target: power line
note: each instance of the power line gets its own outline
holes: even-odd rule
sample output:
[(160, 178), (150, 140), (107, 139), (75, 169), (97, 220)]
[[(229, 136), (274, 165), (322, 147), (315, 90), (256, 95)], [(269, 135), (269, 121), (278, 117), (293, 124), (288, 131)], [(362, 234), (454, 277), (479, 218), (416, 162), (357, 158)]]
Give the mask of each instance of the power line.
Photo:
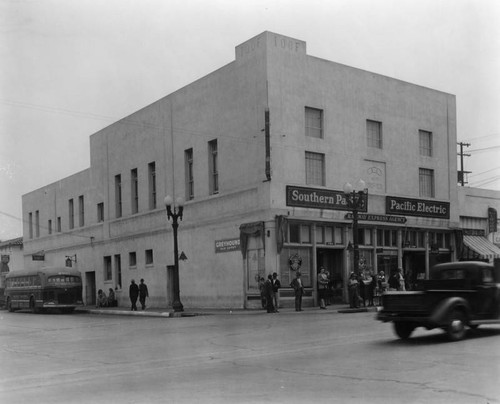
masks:
[(500, 148), (500, 145), (495, 145), (497, 146), (492, 146), (484, 148), (479, 149), (467, 150), (470, 152), (475, 152), (488, 151), (494, 149)]

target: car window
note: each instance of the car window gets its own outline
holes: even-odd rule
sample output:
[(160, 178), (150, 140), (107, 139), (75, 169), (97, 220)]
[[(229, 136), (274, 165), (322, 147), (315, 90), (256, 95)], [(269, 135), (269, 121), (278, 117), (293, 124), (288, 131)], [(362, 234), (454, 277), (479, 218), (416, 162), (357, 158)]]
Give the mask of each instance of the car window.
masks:
[(492, 270), (488, 268), (484, 268), (482, 273), (483, 277), (483, 282), (487, 282), (489, 283), (494, 281), (493, 276)]

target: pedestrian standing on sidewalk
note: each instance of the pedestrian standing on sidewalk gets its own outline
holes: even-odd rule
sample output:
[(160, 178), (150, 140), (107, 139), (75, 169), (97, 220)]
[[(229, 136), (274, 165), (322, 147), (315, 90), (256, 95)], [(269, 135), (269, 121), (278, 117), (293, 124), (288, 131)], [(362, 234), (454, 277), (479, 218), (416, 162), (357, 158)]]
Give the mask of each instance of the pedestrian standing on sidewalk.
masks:
[(295, 311), (302, 311), (301, 304), (302, 306), (302, 297), (304, 293), (304, 289), (303, 284), (301, 280), (301, 273), (298, 271), (296, 271), (296, 278), (294, 278), (290, 284), (290, 286), (294, 289), (295, 297)]
[(329, 297), (327, 296), (328, 290), (328, 284), (329, 282), (327, 274), (324, 267), (320, 267), (320, 271), (318, 275), (318, 293), (319, 297), (320, 309), (326, 309), (326, 299)]
[(142, 279), (140, 280), (139, 291), (139, 300), (141, 304), (142, 308), (142, 310), (145, 310), (146, 306), (146, 298), (149, 297), (148, 289), (146, 284), (144, 283), (144, 279)]
[(272, 279), (272, 275), (269, 274), (267, 279), (264, 284), (264, 290), (266, 301), (266, 305), (267, 313), (274, 313), (275, 311), (273, 300), (273, 290)]
[(134, 279), (131, 279), (131, 284), (129, 288), (129, 295), (131, 303), (131, 311), (137, 311), (137, 307), (136, 304), (139, 294), (139, 288)]
[(275, 271), (272, 276), (273, 292), (273, 300), (275, 311), (278, 312), (279, 306), (279, 295), (278, 291), (280, 287), (281, 289), (281, 284), (278, 278), (277, 279), (277, 274)]
[(348, 284), (348, 292), (349, 298), (350, 308), (358, 308), (359, 306), (359, 294), (358, 290), (359, 287), (357, 278), (355, 273), (353, 272), (352, 272), (349, 279)]

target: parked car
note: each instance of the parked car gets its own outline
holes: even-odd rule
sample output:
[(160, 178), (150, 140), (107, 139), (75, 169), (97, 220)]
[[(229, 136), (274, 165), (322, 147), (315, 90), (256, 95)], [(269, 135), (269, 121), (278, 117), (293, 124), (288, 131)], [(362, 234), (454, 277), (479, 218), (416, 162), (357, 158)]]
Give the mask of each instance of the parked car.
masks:
[(482, 324), (489, 324), (500, 323), (500, 266), (496, 266), (483, 262), (469, 261), (467, 262), (457, 262), (435, 265), (430, 271), (430, 279), (422, 281), (420, 285), (421, 290), (405, 292), (397, 292), (393, 291), (385, 292), (382, 297), (382, 307), (377, 314), (377, 319), (383, 322), (392, 322), (396, 334), (402, 339), (409, 338), (416, 327), (423, 327), (429, 330), (442, 327), (451, 341), (461, 340), (466, 335), (467, 327), (476, 328)]

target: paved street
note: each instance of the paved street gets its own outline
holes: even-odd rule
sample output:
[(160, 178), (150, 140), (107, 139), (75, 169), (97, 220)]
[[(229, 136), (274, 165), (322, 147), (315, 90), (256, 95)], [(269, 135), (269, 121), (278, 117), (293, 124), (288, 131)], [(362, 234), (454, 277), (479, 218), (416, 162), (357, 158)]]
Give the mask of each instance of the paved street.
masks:
[(0, 337), (2, 373), (0, 380), (0, 403), (11, 403), (303, 403), (500, 403), (500, 326), (486, 326), (470, 334), (466, 340), (454, 343), (447, 342), (440, 331), (417, 330), (413, 338), (406, 342), (395, 339), (390, 325), (374, 321), (374, 312), (342, 314), (330, 308), (325, 311), (313, 309), (299, 313), (284, 309), (279, 315), (254, 312), (175, 318), (164, 318), (85, 314), (61, 315), (0, 312)]

